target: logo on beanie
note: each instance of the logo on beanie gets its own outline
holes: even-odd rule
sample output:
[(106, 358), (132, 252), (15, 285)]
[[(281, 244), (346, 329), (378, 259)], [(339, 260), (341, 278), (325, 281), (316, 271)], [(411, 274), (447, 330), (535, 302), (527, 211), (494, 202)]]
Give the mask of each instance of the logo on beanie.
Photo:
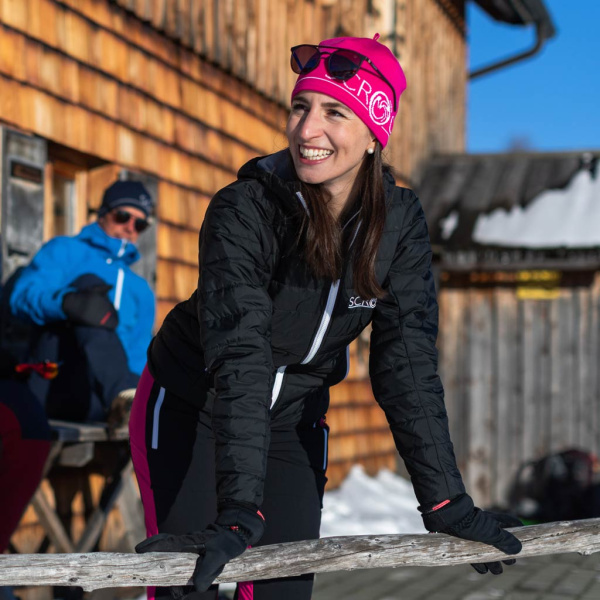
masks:
[(378, 125), (382, 126), (386, 124), (390, 121), (392, 114), (392, 108), (390, 100), (385, 93), (381, 91), (376, 91), (371, 97), (369, 101), (369, 115), (372, 121)]

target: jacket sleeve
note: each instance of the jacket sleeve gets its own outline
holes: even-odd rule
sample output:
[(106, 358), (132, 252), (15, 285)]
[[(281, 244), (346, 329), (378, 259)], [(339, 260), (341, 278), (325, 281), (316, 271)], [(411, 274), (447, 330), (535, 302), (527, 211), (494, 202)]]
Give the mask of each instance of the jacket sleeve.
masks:
[(207, 370), (214, 379), (215, 398), (213, 406), (212, 421), (216, 444), (216, 466), (217, 492), (220, 505), (229, 501), (244, 502), (257, 507), (261, 505), (269, 439), (269, 414), (274, 372), (271, 348), (271, 321), (272, 307), (268, 289), (270, 278), (270, 257), (272, 253), (272, 227), (257, 200), (237, 187), (223, 189), (212, 201), (207, 212), (200, 236), (198, 307), (201, 339)]
[(12, 313), (20, 319), (40, 325), (45, 325), (51, 322), (67, 319), (62, 309), (62, 303), (64, 295), (73, 289), (68, 286), (66, 270), (69, 264), (68, 238), (60, 237), (49, 241), (36, 254), (29, 265), (23, 269), (16, 282), (10, 297), (10, 306)]
[(398, 449), (408, 470), (420, 505), (425, 508), (465, 492), (450, 438), (442, 384), (437, 373), (437, 357), (436, 342), (438, 327), (438, 308), (431, 268), (431, 251), (426, 221), (418, 199), (411, 193), (406, 202), (405, 212), (394, 257), (385, 287), (387, 295), (377, 303), (373, 317), (370, 353), (370, 373), (375, 398), (384, 410)]

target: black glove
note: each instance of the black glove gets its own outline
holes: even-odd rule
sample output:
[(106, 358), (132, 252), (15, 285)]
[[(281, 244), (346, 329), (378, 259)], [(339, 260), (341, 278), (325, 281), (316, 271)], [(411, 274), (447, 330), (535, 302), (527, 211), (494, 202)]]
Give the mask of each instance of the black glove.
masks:
[[(425, 527), (428, 531), (445, 533), (459, 538), (488, 544), (509, 555), (518, 554), (522, 548), (521, 542), (512, 534), (504, 530), (505, 527), (515, 527), (522, 526), (521, 521), (514, 516), (482, 510), (474, 506), (472, 499), (466, 494), (462, 494), (446, 504), (423, 512), (422, 516)], [(494, 574), (501, 574), (503, 570), (501, 562), (472, 564), (477, 573), (485, 574), (489, 571)], [(502, 561), (507, 565), (511, 565), (515, 563), (514, 559)]]
[(107, 285), (96, 285), (83, 290), (65, 294), (62, 304), (62, 308), (69, 321), (79, 325), (101, 327), (113, 330), (118, 326), (118, 315), (113, 305), (106, 295), (112, 286)]
[[(146, 539), (135, 547), (136, 553), (157, 552), (191, 552), (199, 555), (192, 577), (194, 587), (197, 592), (205, 592), (223, 570), (226, 563), (244, 552), (248, 546), (255, 544), (262, 537), (265, 527), (264, 519), (258, 511), (237, 504), (228, 506), (220, 511), (217, 520), (203, 531), (181, 535), (159, 534)], [(183, 587), (172, 587), (172, 593), (175, 598), (182, 598), (190, 591)]]

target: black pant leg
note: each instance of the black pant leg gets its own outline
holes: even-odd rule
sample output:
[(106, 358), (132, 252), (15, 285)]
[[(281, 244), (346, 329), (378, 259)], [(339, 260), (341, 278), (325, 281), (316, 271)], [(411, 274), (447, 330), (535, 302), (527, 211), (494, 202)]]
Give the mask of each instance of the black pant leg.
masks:
[(121, 390), (137, 387), (139, 377), (129, 370), (127, 356), (118, 335), (114, 331), (98, 327), (77, 326), (73, 328), (78, 348), (84, 355), (90, 380), (91, 394), (91, 400), (87, 420), (102, 420), (106, 418), (112, 402)]
[[(139, 444), (139, 434), (134, 434), (134, 429), (139, 426), (138, 419), (144, 418), (146, 459), (138, 452), (134, 462), (140, 485), (149, 535), (156, 533), (184, 534), (189, 532), (202, 530), (216, 519), (217, 511), (216, 483), (214, 460), (214, 438), (209, 428), (198, 420), (198, 411), (168, 391), (160, 392), (161, 388), (155, 385), (151, 389), (143, 412), (138, 404), (146, 401), (139, 389), (147, 386), (145, 380), (150, 376), (145, 372), (142, 377), (132, 412), (130, 427), (132, 434), (132, 447)], [(206, 592), (198, 593), (191, 588), (186, 600), (217, 600), (217, 585)], [(150, 597), (160, 600), (173, 600), (168, 587), (155, 587)], [(145, 469), (144, 461), (147, 465), (148, 479), (142, 473)]]
[(129, 371), (126, 353), (117, 334), (113, 331), (98, 327), (74, 326), (67, 324), (58, 324), (43, 329), (39, 333), (31, 353), (31, 360), (35, 362), (47, 360), (59, 362), (59, 375), (53, 380), (44, 380), (38, 377), (31, 378), (30, 387), (35, 396), (45, 405), (48, 417), (76, 421), (101, 421), (105, 420), (113, 400), (121, 390), (136, 387), (139, 377)]
[[(327, 449), (327, 433), (320, 427), (292, 433), (272, 432), (262, 510), (266, 520), (266, 531), (258, 546), (277, 543), (318, 539), (321, 519), (322, 498), (326, 481), (325, 472)], [(308, 574), (303, 576), (272, 579), (253, 582), (250, 598), (254, 600), (310, 600), (314, 581), (314, 575)], [(238, 589), (238, 598), (245, 598)]]

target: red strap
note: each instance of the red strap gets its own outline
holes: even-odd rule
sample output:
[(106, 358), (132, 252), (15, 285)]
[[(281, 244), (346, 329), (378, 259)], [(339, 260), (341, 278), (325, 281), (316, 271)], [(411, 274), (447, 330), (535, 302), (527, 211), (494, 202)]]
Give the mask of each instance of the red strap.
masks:
[(430, 510), (435, 511), (450, 503), (450, 500), (448, 499), (445, 500), (435, 506)]
[(39, 363), (22, 363), (16, 365), (15, 370), (18, 373), (31, 374), (29, 373), (35, 372), (45, 379), (54, 379), (58, 374), (58, 363), (47, 361)]

